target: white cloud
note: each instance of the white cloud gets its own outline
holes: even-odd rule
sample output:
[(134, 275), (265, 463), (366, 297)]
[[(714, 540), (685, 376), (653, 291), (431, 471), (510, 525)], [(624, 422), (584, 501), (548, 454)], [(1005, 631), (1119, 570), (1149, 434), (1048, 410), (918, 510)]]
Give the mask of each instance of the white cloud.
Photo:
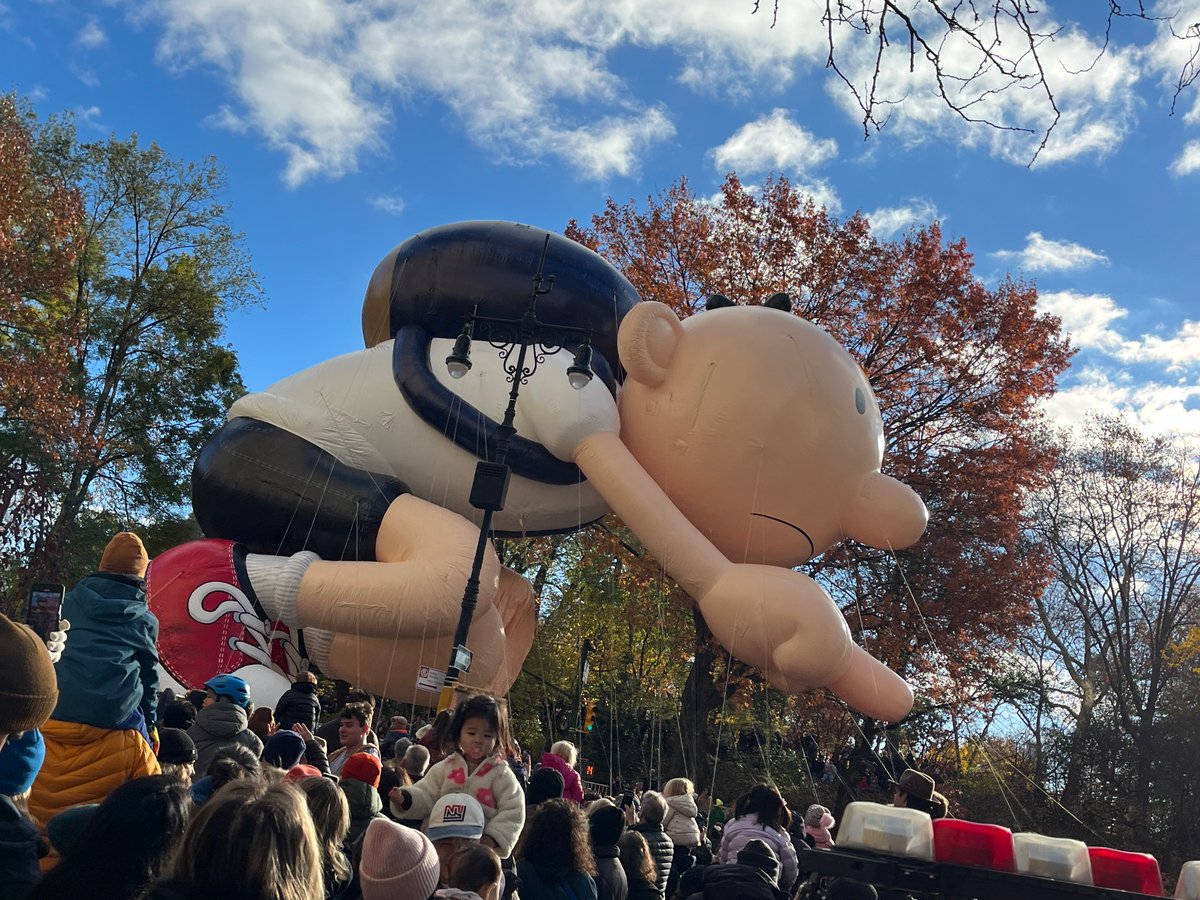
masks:
[[(161, 27), (160, 60), (169, 67), (211, 66), (227, 81), (236, 118), (288, 156), (286, 179), (293, 185), (319, 173), (333, 178), (353, 170), (362, 154), (385, 150), (384, 130), (408, 107), (446, 109), (470, 139), (501, 162), (523, 164), (551, 155), (565, 159), (585, 178), (604, 178), (633, 172), (643, 151), (675, 134), (670, 114), (656, 96), (640, 94), (616, 69), (618, 56), (660, 51), (678, 61), (673, 80), (695, 92), (728, 98), (798, 91), (797, 81), (816, 72), (855, 122), (861, 118), (847, 86), (824, 70), (827, 33), (821, 22), (825, 4), (814, 0), (793, 0), (752, 14), (750, 4), (715, 0), (608, 0), (447, 0), (434, 4), (405, 0), (205, 0), (120, 0), (140, 23)], [(879, 90), (889, 117), (887, 132), (909, 144), (946, 139), (1025, 165), (1050, 121), (1050, 103), (1039, 91), (982, 78), (982, 96), (968, 111), (1005, 127), (970, 126), (946, 109), (921, 58), (911, 74), (907, 41), (897, 40), (885, 55)], [(1135, 123), (1139, 53), (1113, 45), (1102, 54), (1096, 40), (1068, 24), (1037, 48), (1063, 117), (1039, 161), (1046, 164), (1085, 155), (1102, 156), (1116, 148)], [(943, 35), (928, 3), (909, 4), (952, 71), (960, 75), (975, 71), (979, 57), (959, 31)], [(873, 69), (876, 34), (835, 26), (835, 39), (847, 75), (861, 93)], [(807, 164), (806, 153), (826, 153), (810, 135), (802, 146), (740, 147), (736, 159), (781, 159), (781, 166)], [(1002, 17), (998, 37), (1026, 75), (1032, 63), (1014, 24)], [(575, 148), (572, 139), (600, 135), (606, 147)], [(1044, 11), (1033, 17), (1044, 31), (1059, 27)]]
[(1150, 333), (1134, 338), (1123, 336), (1114, 326), (1127, 317), (1129, 313), (1109, 296), (1062, 291), (1041, 294), (1038, 299), (1038, 310), (1061, 318), (1063, 328), (1077, 348), (1100, 351), (1124, 363), (1153, 363), (1167, 365), (1168, 371), (1185, 369), (1200, 362), (1200, 321), (1184, 320), (1173, 333), (1166, 335)]
[(371, 206), (387, 214), (398, 216), (402, 214), (406, 208), (406, 203), (400, 196), (394, 195), (373, 195), (368, 200)]
[(1074, 383), (1045, 401), (1043, 409), (1056, 425), (1074, 429), (1080, 426), (1089, 414), (1123, 415), (1146, 433), (1154, 436), (1176, 433), (1200, 438), (1200, 384), (1183, 379), (1175, 383), (1152, 380), (1133, 383), (1099, 367), (1087, 367), (1077, 374)]
[(1135, 359), (1150, 360), (1166, 363), (1173, 369), (1183, 369), (1193, 364), (1200, 363), (1200, 321), (1183, 321), (1176, 333), (1166, 338), (1156, 335), (1146, 335), (1140, 340)]
[(1056, 316), (1061, 319), (1063, 331), (1069, 335), (1073, 344), (1078, 348), (1098, 349), (1116, 354), (1126, 341), (1111, 325), (1128, 315), (1127, 311), (1118, 307), (1112, 298), (1101, 295), (1085, 295), (1070, 291), (1040, 293), (1037, 303), (1040, 312)]
[(825, 179), (806, 179), (801, 178), (791, 180), (792, 187), (801, 194), (806, 194), (812, 198), (816, 206), (825, 208), (830, 214), (839, 215), (842, 210), (842, 203), (833, 185)]
[(584, 177), (601, 178), (632, 173), (648, 147), (675, 134), (669, 111), (652, 98), (641, 98), (613, 69), (609, 56), (615, 51), (667, 50), (680, 60), (675, 79), (696, 91), (735, 97), (787, 86), (811, 64), (820, 63), (823, 44), (817, 8), (809, 0), (787, 5), (774, 23), (766, 10), (754, 16), (748, 7), (719, 0), (667, 0), (654, 4), (625, 0), (599, 4), (585, 0), (446, 0), (437, 4), (392, 0), (354, 3), (343, 0), (211, 0), (199, 4), (186, 0), (124, 0), (138, 24), (162, 28), (158, 59), (167, 67), (214, 66), (230, 86), (232, 111), (213, 120), (257, 131), (288, 157), (285, 179), (293, 185), (319, 173), (333, 178), (353, 170), (363, 153), (383, 149), (382, 135), (398, 108), (436, 104), (450, 111), (470, 138), (502, 162), (524, 164), (548, 155), (562, 157)]
[(1108, 264), (1108, 257), (1076, 243), (1046, 239), (1041, 233), (1035, 231), (1028, 234), (1026, 247), (1019, 251), (1002, 250), (994, 253), (997, 258), (1015, 260), (1022, 269), (1031, 272), (1069, 271), (1086, 268), (1096, 264)]
[(1084, 364), (1068, 371), (1066, 386), (1046, 402), (1045, 411), (1059, 425), (1074, 428), (1090, 413), (1124, 415), (1149, 434), (1165, 434), (1173, 431), (1200, 437), (1200, 382), (1191, 373), (1200, 363), (1200, 322), (1185, 320), (1170, 334), (1151, 333), (1129, 338), (1117, 329), (1128, 320), (1128, 312), (1108, 296), (1067, 291), (1041, 294), (1038, 299), (1038, 311), (1058, 316)]
[(626, 175), (632, 174), (643, 151), (649, 146), (672, 136), (675, 132), (674, 126), (662, 109), (649, 109), (636, 116), (607, 118), (569, 131), (547, 128), (542, 139), (546, 147), (564, 158), (587, 178), (602, 179), (611, 174)]
[(1180, 176), (1187, 175), (1200, 170), (1200, 140), (1190, 140), (1183, 148), (1179, 156), (1173, 162), (1169, 168), (1172, 173)]
[(100, 108), (94, 105), (89, 107), (78, 107), (71, 111), (76, 121), (76, 122), (89, 129), (99, 132), (106, 132), (110, 129), (100, 119), (102, 112)]
[(835, 140), (818, 138), (793, 121), (786, 110), (776, 108), (767, 116), (745, 125), (712, 151), (713, 158), (718, 169), (724, 172), (735, 170), (741, 173), (756, 174), (772, 171), (790, 173), (806, 173), (837, 157), (838, 148)]
[[(503, 162), (526, 163), (549, 154), (564, 159), (584, 177), (599, 178), (631, 173), (648, 147), (675, 134), (666, 108), (637, 100), (607, 65), (606, 52), (621, 43), (665, 43), (688, 28), (677, 22), (665, 30), (646, 27), (660, 12), (669, 23), (674, 15), (632, 4), (597, 10), (582, 2), (448, 0), (437, 5), (398, 0), (359, 4), (328, 0), (265, 0), (252, 4), (223, 0), (203, 4), (172, 0), (137, 8), (142, 23), (158, 20), (166, 32), (159, 45), (159, 59), (166, 66), (214, 65), (228, 81), (235, 99), (214, 120), (225, 127), (252, 128), (289, 157), (284, 179), (293, 186), (319, 173), (333, 178), (354, 170), (362, 153), (383, 149), (381, 134), (393, 119), (393, 105), (441, 104), (455, 116), (471, 139)], [(767, 25), (740, 11), (748, 22), (725, 37), (693, 35), (692, 50), (728, 67), (751, 30), (770, 33)], [(771, 34), (768, 44), (783, 46), (783, 36)]]
[(927, 225), (941, 218), (933, 201), (925, 198), (912, 198), (907, 205), (898, 207), (882, 207), (865, 214), (871, 225), (871, 231), (877, 237), (886, 239), (894, 237), (914, 225)]
[(95, 19), (89, 19), (77, 35), (75, 41), (80, 46), (87, 48), (97, 48), (105, 45), (108, 40), (107, 35)]

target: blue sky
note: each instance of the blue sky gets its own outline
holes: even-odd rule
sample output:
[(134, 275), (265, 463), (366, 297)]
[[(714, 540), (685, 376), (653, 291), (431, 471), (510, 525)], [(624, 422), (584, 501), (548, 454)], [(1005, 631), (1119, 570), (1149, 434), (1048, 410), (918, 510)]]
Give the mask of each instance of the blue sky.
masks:
[[(1010, 271), (1037, 280), (1044, 309), (1060, 316), (1080, 351), (1049, 411), (1068, 424), (1088, 410), (1124, 410), (1153, 432), (1176, 428), (1200, 436), (1200, 308), (1195, 271), (1200, 183), (1200, 100), (1195, 89), (1182, 93), (1171, 116), (1172, 85), (1191, 48), (1170, 35), (1171, 22), (1118, 22), (1108, 51), (1097, 59), (1105, 20), (1070, 18), (1104, 4), (1040, 4), (1040, 23), (1062, 29), (1040, 49), (1063, 118), (1035, 165), (1027, 166), (1040, 137), (963, 124), (932, 95), (926, 68), (910, 73), (903, 46), (885, 56), (882, 86), (887, 96), (901, 98), (882, 132), (867, 139), (847, 88), (825, 68), (825, 35), (815, 0), (780, 0), (778, 23), (743, 0), (447, 0), (435, 4), (398, 0), (0, 0), (0, 89), (29, 96), (42, 114), (73, 110), (83, 139), (136, 133), (182, 159), (215, 155), (228, 174), (226, 198), (262, 281), (266, 306), (236, 314), (228, 329), (248, 386), (254, 390), (318, 361), (360, 347), (359, 308), (368, 277), (386, 251), (423, 227), (469, 218), (511, 219), (560, 231), (572, 216), (586, 221), (608, 198), (641, 200), (686, 175), (697, 192), (712, 193), (730, 169), (751, 185), (773, 171), (784, 174), (843, 216), (862, 209), (884, 234), (940, 218), (947, 238), (966, 237), (985, 283)], [(983, 110), (995, 120), (1043, 127), (1050, 111), (1037, 91), (1016, 90), (989, 97)], [(865, 77), (870, 46), (847, 31), (840, 38), (845, 70), (857, 84)], [(1180, 30), (1200, 19), (1200, 0), (1157, 6)], [(951, 41), (950, 56), (961, 67), (974, 65), (968, 50)], [(928, 13), (922, 0), (909, 0), (919, 20)]]

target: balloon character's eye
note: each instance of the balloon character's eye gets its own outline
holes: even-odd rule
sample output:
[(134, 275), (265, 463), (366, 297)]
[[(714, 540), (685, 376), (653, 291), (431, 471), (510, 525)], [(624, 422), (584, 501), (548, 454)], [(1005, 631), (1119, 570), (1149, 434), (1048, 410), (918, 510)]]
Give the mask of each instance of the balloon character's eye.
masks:
[(856, 387), (855, 392), (855, 405), (859, 414), (865, 414), (866, 408), (866, 400), (865, 395), (862, 389)]

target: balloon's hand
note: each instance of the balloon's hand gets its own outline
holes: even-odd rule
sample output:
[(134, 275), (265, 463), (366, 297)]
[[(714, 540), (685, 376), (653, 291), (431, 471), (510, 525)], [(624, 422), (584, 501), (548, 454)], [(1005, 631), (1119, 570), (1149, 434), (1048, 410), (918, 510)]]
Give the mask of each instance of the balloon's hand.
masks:
[(853, 643), (844, 616), (825, 591), (806, 575), (781, 567), (739, 564), (728, 566), (698, 601), (706, 623), (721, 643), (741, 659), (763, 670), (770, 682), (790, 693), (827, 686), (861, 712), (893, 722), (905, 717), (912, 706), (911, 690), (904, 681)]

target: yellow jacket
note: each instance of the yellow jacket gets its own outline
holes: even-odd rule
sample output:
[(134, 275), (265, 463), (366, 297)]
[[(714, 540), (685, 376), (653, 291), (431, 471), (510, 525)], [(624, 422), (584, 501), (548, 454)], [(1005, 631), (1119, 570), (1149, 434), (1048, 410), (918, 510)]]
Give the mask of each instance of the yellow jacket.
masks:
[(46, 747), (45, 761), (34, 783), (29, 801), (30, 812), (43, 825), (59, 812), (76, 805), (102, 802), (114, 789), (127, 781), (161, 772), (158, 760), (144, 738), (137, 731), (104, 729), (88, 725), (49, 719), (41, 729)]

